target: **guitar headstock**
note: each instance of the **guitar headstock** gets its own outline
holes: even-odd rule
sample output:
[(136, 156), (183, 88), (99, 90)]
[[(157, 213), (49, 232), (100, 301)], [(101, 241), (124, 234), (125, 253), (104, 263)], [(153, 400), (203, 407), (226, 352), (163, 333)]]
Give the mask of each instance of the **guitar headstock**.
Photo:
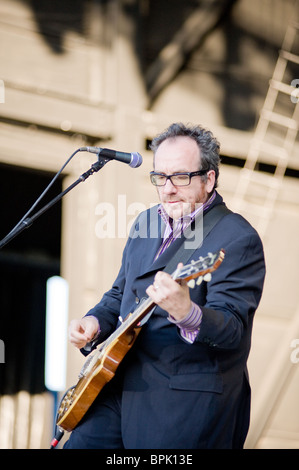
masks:
[(197, 279), (197, 286), (204, 280), (208, 282), (211, 278), (211, 273), (217, 269), (220, 265), (225, 257), (225, 253), (224, 248), (215, 253), (210, 253), (205, 257), (201, 257), (196, 261), (192, 260), (190, 264), (186, 265), (181, 268), (178, 268), (172, 275), (173, 279), (177, 281), (182, 280), (187, 280), (189, 287), (194, 287), (195, 283), (195, 279)]

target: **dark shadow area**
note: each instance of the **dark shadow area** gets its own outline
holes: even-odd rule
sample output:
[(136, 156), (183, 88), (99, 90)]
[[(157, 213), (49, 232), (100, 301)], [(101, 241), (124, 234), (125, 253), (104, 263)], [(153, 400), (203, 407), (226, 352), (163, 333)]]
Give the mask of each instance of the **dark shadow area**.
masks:
[[(31, 7), (37, 22), (40, 33), (45, 41), (55, 53), (60, 54), (64, 52), (64, 37), (70, 31), (74, 31), (86, 38), (90, 38), (92, 7), (97, 6), (96, 12), (100, 12), (102, 22), (94, 16), (92, 28), (109, 28), (112, 35), (115, 31), (128, 37), (132, 42), (150, 102), (157, 97), (151, 97), (151, 87), (163, 72), (163, 62), (159, 69), (159, 56), (161, 52), (175, 37), (191, 14), (207, 5), (207, 0), (152, 0), (147, 2), (138, 0), (63, 0), (24, 0)], [(210, 29), (200, 40), (195, 49), (190, 51), (187, 46), (181, 43), (181, 51), (183, 58), (181, 66), (165, 85), (165, 88), (183, 70), (188, 66), (188, 61), (192, 59), (192, 53), (199, 54), (205, 43), (206, 38), (219, 28), (224, 29), (225, 45), (223, 56), (210, 73), (220, 81), (223, 86), (224, 98), (220, 104), (226, 127), (242, 130), (252, 130), (256, 124), (258, 115), (257, 102), (265, 97), (267, 90), (269, 77), (257, 76), (250, 73), (250, 68), (246, 64), (246, 60), (242, 55), (242, 44), (248, 39), (254, 43), (259, 51), (263, 51), (266, 57), (273, 58), (273, 67), (279, 50), (273, 44), (262, 40), (258, 33), (254, 35), (243, 29), (235, 22), (233, 11), (239, 0), (224, 0), (223, 6)], [(153, 64), (156, 71), (150, 81), (148, 74)]]
[(38, 26), (40, 32), (47, 44), (49, 45), (53, 52), (60, 54), (64, 52), (63, 45), (64, 35), (69, 31), (74, 31), (83, 34), (84, 32), (84, 5), (87, 0), (29, 0), (29, 3), (34, 13)]
[[(0, 250), (0, 338), (5, 344), (5, 363), (0, 365), (0, 394), (13, 394), (24, 389), (30, 393), (39, 393), (45, 390), (44, 379), (46, 291), (46, 283), (48, 278), (54, 275), (59, 275), (60, 269), (61, 209), (61, 203), (57, 204), (35, 221), (33, 225), (23, 232), (11, 242)], [(1, 241), (27, 211), (43, 191), (49, 183), (53, 176), (45, 173), (8, 166), (0, 165), (0, 208), (1, 220), (0, 235)], [(44, 203), (61, 191), (62, 181), (58, 180), (51, 189)], [(40, 204), (37, 210), (44, 205)]]
[[(228, 18), (224, 26), (226, 45), (226, 54), (224, 58), (224, 65), (222, 74), (218, 74), (218, 79), (223, 83), (224, 95), (224, 99), (222, 105), (222, 113), (227, 127), (242, 130), (250, 130), (255, 127), (258, 114), (254, 105), (256, 97), (265, 98), (269, 84), (269, 78), (263, 77), (262, 73), (258, 76), (253, 76), (246, 65), (246, 60), (242, 55), (242, 46), (244, 38), (248, 37), (248, 33), (245, 32)], [(257, 50), (263, 50), (267, 56), (273, 56), (273, 64), (278, 51), (258, 38), (250, 36), (250, 38), (256, 45)], [(235, 73), (237, 69), (240, 73)]]

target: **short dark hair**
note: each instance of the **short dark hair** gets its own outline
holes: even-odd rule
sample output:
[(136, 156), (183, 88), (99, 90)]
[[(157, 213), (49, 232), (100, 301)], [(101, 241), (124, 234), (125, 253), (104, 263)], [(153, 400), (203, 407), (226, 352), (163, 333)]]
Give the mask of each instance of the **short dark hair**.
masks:
[[(201, 161), (201, 168), (198, 170), (206, 169), (215, 171), (215, 183), (214, 190), (217, 186), (219, 174), (220, 154), (219, 156), (220, 149), (220, 145), (219, 143), (210, 130), (204, 128), (198, 125), (186, 125), (182, 123), (173, 123), (165, 130), (154, 138), (151, 143), (150, 148), (153, 151), (154, 155), (161, 143), (170, 138), (173, 138), (181, 136), (185, 136), (189, 137), (195, 141), (200, 149)], [(205, 180), (207, 176), (203, 174), (202, 178)]]

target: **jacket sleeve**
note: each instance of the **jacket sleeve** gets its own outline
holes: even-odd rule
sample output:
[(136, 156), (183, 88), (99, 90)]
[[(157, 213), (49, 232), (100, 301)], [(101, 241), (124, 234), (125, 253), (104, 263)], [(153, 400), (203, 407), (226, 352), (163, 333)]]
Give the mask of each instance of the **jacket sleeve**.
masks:
[(212, 280), (206, 285), (206, 304), (200, 305), (203, 314), (200, 330), (196, 340), (216, 348), (233, 349), (238, 347), (247, 330), (251, 328), (253, 316), (258, 306), (262, 294), (265, 272), (264, 254), (261, 240), (255, 231), (245, 236), (237, 237), (227, 245), (225, 258), (219, 269), (213, 273)]

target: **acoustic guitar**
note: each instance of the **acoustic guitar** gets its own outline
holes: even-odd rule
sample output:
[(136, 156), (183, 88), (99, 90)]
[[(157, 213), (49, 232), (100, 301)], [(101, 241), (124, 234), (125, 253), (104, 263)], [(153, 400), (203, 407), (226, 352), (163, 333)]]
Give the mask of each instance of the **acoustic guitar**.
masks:
[[(113, 378), (118, 367), (122, 360), (133, 345), (141, 329), (140, 324), (141, 320), (145, 321), (147, 316), (150, 316), (156, 305), (148, 296), (140, 304), (134, 312), (129, 314), (116, 330), (90, 354), (88, 358), (80, 372), (77, 384), (68, 389), (61, 400), (57, 414), (56, 424), (61, 430), (72, 431), (80, 421), (104, 386)], [(222, 248), (218, 253), (210, 253), (205, 257), (200, 257), (197, 261), (193, 261), (189, 264), (177, 270), (172, 274), (172, 278), (178, 282), (181, 280), (186, 280), (191, 288), (195, 286), (195, 278), (198, 285), (203, 280), (207, 282), (211, 279), (211, 273), (217, 269), (223, 261), (225, 253)]]

